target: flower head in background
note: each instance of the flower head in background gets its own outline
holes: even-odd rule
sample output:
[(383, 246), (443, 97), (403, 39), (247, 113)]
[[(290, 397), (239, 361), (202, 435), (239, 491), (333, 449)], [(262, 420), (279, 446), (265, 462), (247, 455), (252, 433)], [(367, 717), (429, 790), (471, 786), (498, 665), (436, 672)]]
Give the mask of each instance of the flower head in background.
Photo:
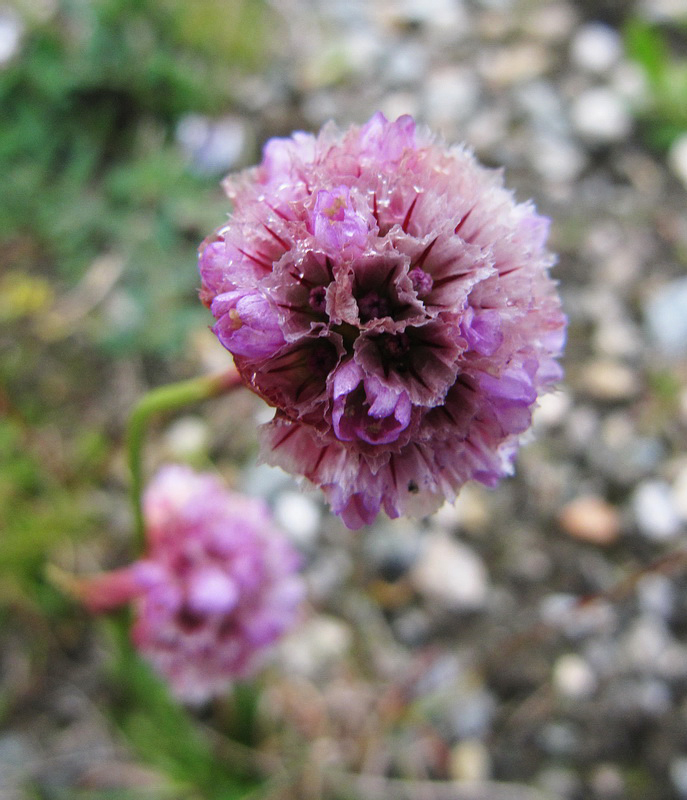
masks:
[(564, 344), (565, 320), (549, 270), (555, 259), (545, 246), (549, 223), (529, 203), (517, 204), (502, 184), (501, 173), (481, 167), (464, 147), (447, 147), (404, 116), (391, 123), (378, 113), (367, 124), (341, 132), (331, 123), (316, 137), (303, 133), (267, 142), (261, 165), (226, 180), (225, 187), (235, 207), (229, 221), (202, 245), (200, 254), (201, 297), (217, 320), (213, 330), (235, 360), (245, 382), (277, 410), (274, 419), (261, 429), (262, 458), (321, 487), (333, 509), (351, 529), (373, 521), (382, 506), (389, 516), (429, 514), (471, 478), (492, 486), (510, 469), (520, 436), (529, 426), (536, 399), (562, 376), (556, 360)]
[(294, 624), (304, 593), (304, 584), (296, 572), (300, 560), (281, 532), (275, 527), (263, 502), (230, 492), (212, 474), (197, 474), (187, 467), (171, 465), (163, 468), (150, 484), (143, 499), (148, 549), (144, 557), (131, 566), (81, 581), (77, 590), (90, 611), (108, 611), (133, 599), (135, 606), (135, 621), (132, 634), (136, 648), (169, 683), (175, 695), (188, 702), (198, 703), (226, 690), (234, 680), (251, 676), (262, 662), (269, 646)]

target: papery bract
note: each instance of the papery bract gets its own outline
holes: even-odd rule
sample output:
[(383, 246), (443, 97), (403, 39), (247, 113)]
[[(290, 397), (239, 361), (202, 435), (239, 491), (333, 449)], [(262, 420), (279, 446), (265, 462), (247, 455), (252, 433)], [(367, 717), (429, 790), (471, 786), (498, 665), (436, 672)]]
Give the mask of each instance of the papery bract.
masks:
[(136, 611), (132, 635), (137, 649), (169, 683), (176, 696), (195, 704), (226, 690), (234, 680), (251, 676), (261, 664), (270, 645), (294, 624), (305, 586), (296, 571), (300, 560), (280, 530), (276, 529), (264, 502), (230, 492), (211, 474), (198, 474), (183, 466), (164, 466), (148, 487), (144, 499), (147, 551), (144, 557), (130, 566), (80, 581), (78, 593), (91, 612), (106, 612), (132, 600)]
[(491, 486), (510, 471), (520, 436), (529, 426), (538, 395), (549, 390), (562, 375), (556, 360), (563, 348), (566, 321), (549, 270), (556, 259), (544, 246), (549, 224), (529, 203), (517, 204), (502, 184), (501, 173), (483, 168), (465, 147), (444, 145), (405, 116), (391, 123), (378, 113), (367, 124), (340, 131), (330, 122), (317, 137), (304, 133), (268, 142), (261, 165), (224, 181), (235, 210), (227, 223), (205, 242), (200, 251), (201, 297), (218, 319), (214, 331), (232, 354), (245, 382), (276, 409), (275, 419), (261, 429), (261, 458), (321, 486), (333, 510), (352, 528), (372, 522), (382, 507), (389, 516), (430, 513), (472, 478)]

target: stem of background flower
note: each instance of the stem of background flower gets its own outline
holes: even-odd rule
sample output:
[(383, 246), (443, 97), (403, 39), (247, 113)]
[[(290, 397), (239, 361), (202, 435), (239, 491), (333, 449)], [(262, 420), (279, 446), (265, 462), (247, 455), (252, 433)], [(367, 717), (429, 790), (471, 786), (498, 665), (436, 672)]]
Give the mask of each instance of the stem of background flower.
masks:
[(128, 459), (131, 476), (131, 495), (134, 509), (136, 536), (139, 542), (143, 543), (144, 533), (144, 524), (142, 504), (142, 494), (143, 482), (141, 457), (145, 432), (151, 417), (158, 413), (170, 411), (220, 395), (239, 387), (243, 383), (237, 369), (233, 368), (224, 373), (201, 377), (159, 387), (150, 391), (138, 402), (130, 416), (127, 431), (127, 441)]

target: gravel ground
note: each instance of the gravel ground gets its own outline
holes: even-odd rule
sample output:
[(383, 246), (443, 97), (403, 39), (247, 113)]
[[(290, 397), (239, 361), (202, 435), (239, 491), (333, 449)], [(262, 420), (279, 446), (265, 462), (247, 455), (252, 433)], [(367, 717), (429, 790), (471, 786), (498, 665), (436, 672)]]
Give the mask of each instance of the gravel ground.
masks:
[[(268, 497), (279, 519), (306, 555), (311, 608), (303, 628), (283, 645), (260, 704), (267, 736), (263, 756), (280, 776), (268, 797), (449, 798), (456, 800), (676, 800), (687, 797), (687, 588), (685, 545), (687, 514), (687, 207), (687, 144), (663, 158), (646, 147), (636, 120), (648, 97), (641, 72), (624, 57), (620, 29), (630, 14), (668, 20), (681, 3), (656, 0), (635, 3), (490, 0), (272, 0), (281, 21), (279, 52), (266, 74), (236, 80), (240, 111), (220, 122), (185, 120), (178, 139), (200, 170), (242, 166), (257, 141), (298, 128), (317, 129), (326, 119), (363, 122), (378, 108), (390, 117), (409, 112), (451, 141), (466, 140), (485, 164), (505, 166), (507, 184), (553, 219), (551, 247), (561, 255), (556, 271), (570, 323), (565, 382), (536, 412), (533, 441), (521, 451), (515, 476), (493, 492), (468, 485), (457, 502), (423, 522), (385, 521), (354, 535), (328, 515), (317, 494), (303, 494), (282, 472), (258, 466), (235, 476), (245, 490)], [(22, 725), (0, 737), (0, 799), (21, 797), (16, 786), (28, 772), (51, 798), (59, 787), (154, 786), (158, 776), (135, 764), (99, 714), (95, 700), (106, 655), (94, 646), (79, 660), (67, 652)], [(157, 454), (181, 456), (212, 431), (228, 431), (218, 444), (227, 473), (244, 443), (226, 408), (217, 407), (208, 418), (182, 417), (156, 441)], [(10, 680), (21, 681), (23, 668), (7, 647), (1, 657)], [(218, 361), (213, 342), (198, 340), (196, 357), (206, 365)], [(259, 400), (241, 398), (243, 415), (265, 418)], [(301, 753), (296, 777), (288, 765)]]

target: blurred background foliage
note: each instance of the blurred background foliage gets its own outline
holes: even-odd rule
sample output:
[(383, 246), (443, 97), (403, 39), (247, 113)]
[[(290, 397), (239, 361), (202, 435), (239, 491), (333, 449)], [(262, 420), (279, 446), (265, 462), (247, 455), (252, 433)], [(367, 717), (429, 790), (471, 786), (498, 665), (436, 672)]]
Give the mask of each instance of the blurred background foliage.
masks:
[[(272, 19), (261, 0), (60, 0), (54, 3), (19, 1), (1, 11), (22, 37), (19, 48), (0, 69), (0, 174), (0, 477), (0, 626), (15, 652), (0, 656), (0, 724), (21, 721), (35, 691), (90, 648), (84, 615), (44, 580), (45, 561), (68, 561), (74, 543), (96, 541), (113, 528), (113, 507), (103, 496), (103, 485), (117, 494), (127, 510), (120, 451), (122, 420), (110, 391), (117, 364), (158, 365), (157, 378), (168, 379), (179, 371), (167, 365), (184, 354), (190, 331), (208, 326), (207, 313), (197, 300), (196, 250), (202, 238), (225, 219), (228, 207), (219, 186), (220, 171), (198, 167), (179, 143), (178, 126), (192, 115), (222, 116), (234, 108), (233, 77), (264, 66)], [(111, 715), (143, 759), (164, 772), (170, 784), (146, 790), (146, 797), (238, 797), (252, 784), (222, 763), (160, 683), (130, 652), (125, 619), (111, 624), (110, 646), (120, 655), (110, 678), (120, 693)], [(139, 787), (130, 794), (84, 790), (78, 797), (141, 797)], [(18, 660), (26, 666), (15, 675), (11, 665)], [(100, 392), (100, 412), (89, 407)], [(73, 786), (63, 796), (75, 798)]]
[[(214, 0), (64, 0), (46, 22), (30, 12), (34, 5), (19, 6), (26, 26), (21, 54), (0, 71), (0, 103), (5, 119), (13, 122), (0, 130), (0, 165), (4, 179), (0, 209), (0, 244), (6, 269), (2, 280), (14, 297), (25, 296), (29, 313), (43, 313), (49, 305), (51, 288), (75, 286), (100, 254), (109, 253), (111, 271), (103, 270), (102, 281), (117, 280), (116, 302), (109, 308), (116, 324), (101, 326), (91, 334), (115, 356), (134, 350), (170, 355), (178, 351), (190, 326), (199, 324), (203, 313), (193, 298), (197, 280), (192, 266), (199, 240), (222, 221), (216, 175), (198, 175), (185, 160), (173, 135), (181, 117), (192, 112), (219, 115), (231, 107), (232, 74), (258, 64), (266, 37), (266, 10), (259, 0), (225, 3)], [(4, 315), (22, 313), (14, 303), (3, 302)], [(49, 287), (39, 277), (50, 275)]]
[(681, 23), (676, 21), (668, 25), (660, 25), (635, 16), (625, 26), (625, 42), (628, 55), (642, 67), (649, 89), (649, 102), (640, 114), (645, 135), (650, 145), (664, 152), (687, 130), (687, 20)]

